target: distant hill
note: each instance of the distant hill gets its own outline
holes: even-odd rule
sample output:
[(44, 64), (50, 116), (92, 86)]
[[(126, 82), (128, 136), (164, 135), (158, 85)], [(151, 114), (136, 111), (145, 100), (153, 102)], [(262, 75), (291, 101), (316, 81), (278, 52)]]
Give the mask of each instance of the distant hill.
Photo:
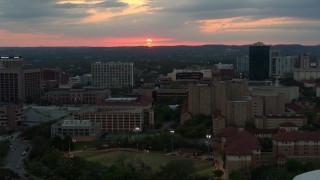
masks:
[[(237, 57), (248, 55), (248, 45), (239, 46), (219, 45), (205, 45), (201, 46), (169, 46), (147, 47), (142, 46), (136, 47), (0, 47), (0, 56), (23, 56), (24, 60), (29, 61), (50, 61), (54, 60), (57, 61), (61, 60), (72, 61), (84, 60), (91, 61), (169, 61), (214, 61), (219, 62), (227, 60), (233, 60)], [(279, 49), (282, 55), (288, 55), (309, 54), (316, 57), (320, 56), (320, 45), (314, 46), (292, 45), (276, 45), (272, 47)]]

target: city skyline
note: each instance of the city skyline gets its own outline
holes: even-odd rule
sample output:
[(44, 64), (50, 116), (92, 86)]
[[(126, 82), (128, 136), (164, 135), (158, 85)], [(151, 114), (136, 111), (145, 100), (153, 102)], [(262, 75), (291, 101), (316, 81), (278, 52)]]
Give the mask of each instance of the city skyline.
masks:
[(0, 18), (1, 22), (0, 31), (0, 46), (101, 46), (105, 47), (118, 46), (155, 46), (221, 44), (232, 45), (238, 45), (251, 44), (260, 40), (268, 44), (292, 44), (315, 45), (319, 44), (320, 38), (320, 17), (319, 12), (320, 2), (315, 0), (307, 0), (303, 2), (296, 0), (285, 2), (273, 0), (246, 0), (242, 1), (232, 0), (221, 1), (217, 0), (203, 0), (199, 1), (187, 0), (178, 1), (150, 0), (52, 0), (48, 1), (38, 0), (19, 1), (15, 0), (5, 0), (0, 2)]

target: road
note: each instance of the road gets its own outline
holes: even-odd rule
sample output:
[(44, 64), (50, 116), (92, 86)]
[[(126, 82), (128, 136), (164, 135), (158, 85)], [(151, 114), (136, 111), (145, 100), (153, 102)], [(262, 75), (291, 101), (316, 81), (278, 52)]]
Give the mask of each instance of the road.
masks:
[(8, 168), (16, 172), (23, 178), (25, 177), (26, 171), (24, 168), (23, 159), (27, 156), (22, 156), (22, 154), (28, 146), (28, 145), (24, 143), (21, 139), (17, 139), (17, 134), (16, 134), (12, 136), (14, 137), (12, 138), (10, 138), (11, 146), (9, 151), (6, 157), (3, 162), (5, 168)]

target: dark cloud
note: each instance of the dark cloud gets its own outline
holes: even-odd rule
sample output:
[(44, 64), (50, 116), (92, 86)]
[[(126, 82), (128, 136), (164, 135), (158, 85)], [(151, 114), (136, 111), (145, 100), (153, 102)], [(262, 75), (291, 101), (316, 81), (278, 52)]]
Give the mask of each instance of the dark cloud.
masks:
[[(24, 21), (24, 19), (37, 18), (41, 19), (44, 18), (81, 18), (91, 15), (83, 11), (77, 11), (79, 12), (71, 11), (67, 11), (62, 8), (58, 8), (55, 0), (23, 0), (25, 1), (17, 0), (2, 0), (0, 3), (0, 19), (5, 20), (9, 20)], [(68, 4), (64, 6), (71, 8), (72, 5)]]
[(320, 18), (320, 0), (290, 0), (286, 1), (276, 0), (206, 0), (196, 1), (192, 0), (176, 1), (169, 3), (165, 0), (160, 0), (158, 1), (150, 1), (148, 6), (155, 7), (163, 7), (155, 12), (163, 13), (184, 14), (191, 18), (198, 19), (196, 18), (206, 19), (219, 18), (224, 17), (241, 16), (245, 15), (246, 16), (269, 17), (283, 16), (288, 17), (313, 18)]
[(97, 7), (110, 8), (121, 7), (125, 7), (129, 5), (127, 4), (126, 3), (115, 0), (106, 0), (106, 1), (99, 3), (98, 3), (93, 6)]
[(55, 6), (58, 8), (64, 8), (68, 9), (79, 8), (114, 8), (125, 7), (129, 5), (127, 3), (121, 2), (117, 0), (105, 0), (105, 1), (93, 4), (89, 3), (91, 1), (86, 1), (87, 3), (78, 4), (74, 3), (70, 3), (56, 4)]

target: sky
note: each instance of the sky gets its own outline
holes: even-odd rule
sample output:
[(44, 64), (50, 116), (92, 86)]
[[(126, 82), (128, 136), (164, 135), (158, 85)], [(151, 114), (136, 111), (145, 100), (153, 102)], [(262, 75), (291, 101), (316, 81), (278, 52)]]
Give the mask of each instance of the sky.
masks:
[(221, 44), (232, 45), (239, 45), (250, 44), (261, 41), (267, 44), (292, 44), (315, 45), (320, 44), (320, 0), (0, 0), (0, 46), (19, 46), (23, 47), (38, 46), (101, 46), (105, 47), (116, 46), (155, 46)]

